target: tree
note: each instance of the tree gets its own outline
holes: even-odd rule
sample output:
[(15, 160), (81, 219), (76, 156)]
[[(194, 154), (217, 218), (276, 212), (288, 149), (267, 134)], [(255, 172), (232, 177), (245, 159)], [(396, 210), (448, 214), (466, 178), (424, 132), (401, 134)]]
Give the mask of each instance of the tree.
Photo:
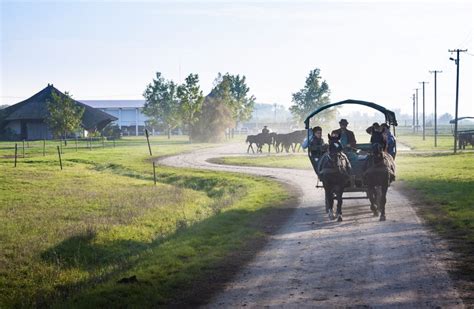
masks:
[(143, 95), (146, 101), (143, 110), (144, 114), (151, 118), (149, 122), (156, 125), (161, 123), (165, 126), (169, 140), (171, 134), (171, 130), (175, 128), (179, 125), (181, 120), (179, 112), (179, 103), (177, 95), (177, 85), (172, 81), (168, 81), (163, 78), (160, 72), (156, 72), (156, 78), (147, 87)]
[[(306, 79), (305, 86), (297, 92), (292, 94), (292, 102), (294, 103), (290, 108), (290, 110), (295, 117), (302, 121), (314, 110), (322, 106), (330, 103), (330, 92), (328, 84), (324, 79), (321, 83), (320, 69), (316, 68), (310, 72)], [(322, 123), (327, 122), (334, 119), (336, 115), (336, 110), (330, 110), (316, 116), (316, 120)]]
[(194, 124), (190, 133), (192, 140), (203, 142), (218, 142), (223, 140), (225, 129), (235, 125), (232, 115), (232, 111), (227, 103), (226, 104), (222, 98), (206, 96), (202, 109), (199, 113), (198, 117), (198, 121)]
[(66, 138), (68, 134), (74, 132), (81, 126), (82, 118), (85, 108), (76, 104), (67, 91), (63, 94), (52, 92), (52, 99), (47, 101), (47, 105), (49, 116), (46, 120), (47, 123), (54, 136)]
[[(197, 74), (191, 74), (185, 79), (185, 83), (179, 86), (177, 90), (177, 95), (179, 99), (179, 112), (184, 124), (187, 125), (189, 132), (197, 120), (197, 118), (200, 111), (201, 111), (204, 100), (203, 94), (200, 88), (199, 83), (199, 78)], [(191, 134), (188, 135), (191, 141)]]
[(215, 81), (215, 87), (211, 92), (210, 96), (215, 97), (219, 97), (223, 103), (229, 106), (232, 112), (233, 119), (238, 122), (250, 119), (254, 108), (256, 98), (252, 95), (249, 95), (249, 88), (246, 83), (246, 76), (232, 75), (228, 73), (224, 75), (219, 73)]
[(453, 119), (455, 118), (450, 114), (448, 113), (445, 113), (438, 118), (438, 123), (441, 124), (449, 124), (449, 122)]

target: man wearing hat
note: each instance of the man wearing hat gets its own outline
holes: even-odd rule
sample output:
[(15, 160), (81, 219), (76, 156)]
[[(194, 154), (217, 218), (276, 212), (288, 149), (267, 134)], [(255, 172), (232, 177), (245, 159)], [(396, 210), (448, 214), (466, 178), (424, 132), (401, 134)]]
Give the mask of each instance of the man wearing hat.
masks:
[(347, 129), (348, 122), (346, 119), (342, 119), (339, 121), (340, 127), (340, 129), (335, 130), (331, 133), (340, 137), (340, 141), (343, 147), (349, 146), (355, 148), (356, 146), (356, 141), (355, 136), (353, 132)]
[(262, 128), (262, 133), (264, 134), (268, 134), (269, 132), (269, 128), (268, 130), (267, 126), (264, 126), (263, 130)]

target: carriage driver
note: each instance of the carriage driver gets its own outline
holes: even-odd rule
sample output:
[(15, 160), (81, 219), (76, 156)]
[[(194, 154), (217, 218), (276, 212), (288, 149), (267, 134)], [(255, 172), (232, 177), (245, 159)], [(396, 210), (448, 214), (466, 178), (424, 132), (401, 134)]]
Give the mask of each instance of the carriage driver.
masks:
[(356, 146), (356, 141), (355, 136), (353, 132), (347, 129), (348, 121), (345, 119), (341, 119), (339, 122), (340, 128), (332, 132), (331, 135), (335, 135), (340, 137), (340, 141), (343, 147), (349, 146), (350, 147), (355, 148)]
[(262, 128), (262, 133), (265, 134), (269, 134), (270, 131), (269, 130), (267, 127), (268, 126), (264, 126), (263, 130)]

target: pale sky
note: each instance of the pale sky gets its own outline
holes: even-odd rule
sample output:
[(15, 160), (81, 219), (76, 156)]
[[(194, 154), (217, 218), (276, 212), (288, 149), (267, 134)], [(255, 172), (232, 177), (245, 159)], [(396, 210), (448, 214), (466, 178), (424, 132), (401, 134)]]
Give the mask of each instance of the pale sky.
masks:
[(257, 102), (291, 105), (291, 94), (303, 87), (304, 81), (310, 70), (317, 67), (330, 86), (332, 102), (350, 98), (376, 102), (391, 109), (400, 108), (407, 113), (411, 113), (413, 88), (420, 87), (419, 81), (430, 81), (426, 86), (427, 115), (433, 111), (433, 76), (428, 70), (442, 70), (438, 80), (438, 113), (454, 113), (456, 67), (447, 49), (468, 48), (468, 53), (461, 54), (460, 116), (474, 116), (473, 89), (473, 4), (469, 1), (333, 1), (329, 2), (267, 1), (144, 1), (85, 1), (25, 2), (1, 0), (1, 73), (0, 104), (13, 104), (29, 97), (52, 82), (60, 91), (69, 91), (77, 99), (142, 99), (142, 92), (158, 70), (166, 77), (180, 83), (189, 73), (198, 73), (205, 95), (209, 92), (217, 72), (246, 75), (252, 94), (257, 97)]

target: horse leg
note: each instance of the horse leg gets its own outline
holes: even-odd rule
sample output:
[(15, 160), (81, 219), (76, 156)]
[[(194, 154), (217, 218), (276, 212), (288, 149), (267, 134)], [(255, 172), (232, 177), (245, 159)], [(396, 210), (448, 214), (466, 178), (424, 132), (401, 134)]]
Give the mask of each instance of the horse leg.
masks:
[(268, 144), (268, 153), (270, 153), (270, 150), (271, 144)]
[(342, 214), (342, 205), (343, 201), (342, 199), (343, 191), (343, 187), (338, 185), (336, 189), (337, 205), (337, 211), (336, 213), (338, 223), (343, 221)]
[(376, 196), (375, 187), (372, 185), (368, 185), (367, 190), (367, 194), (369, 198), (370, 204), (371, 202), (370, 208), (373, 213), (374, 216), (378, 216), (378, 213), (376, 205)]
[[(251, 143), (250, 143), (247, 149), (247, 152), (248, 154), (251, 147)], [(252, 150), (253, 150), (253, 149), (252, 148)]]
[(332, 188), (329, 188), (331, 187), (325, 185), (324, 187), (325, 189), (325, 194), (326, 212), (330, 220), (333, 220), (334, 218), (333, 208), (334, 200)]
[(252, 143), (249, 145), (249, 149), (250, 147), (252, 149), (252, 153), (255, 154), (254, 147), (253, 149)]
[(386, 200), (386, 196), (388, 188), (388, 186), (389, 185), (385, 184), (381, 186), (380, 206), (380, 210), (381, 214), (380, 217), (380, 221), (385, 221), (386, 219), (385, 210)]

